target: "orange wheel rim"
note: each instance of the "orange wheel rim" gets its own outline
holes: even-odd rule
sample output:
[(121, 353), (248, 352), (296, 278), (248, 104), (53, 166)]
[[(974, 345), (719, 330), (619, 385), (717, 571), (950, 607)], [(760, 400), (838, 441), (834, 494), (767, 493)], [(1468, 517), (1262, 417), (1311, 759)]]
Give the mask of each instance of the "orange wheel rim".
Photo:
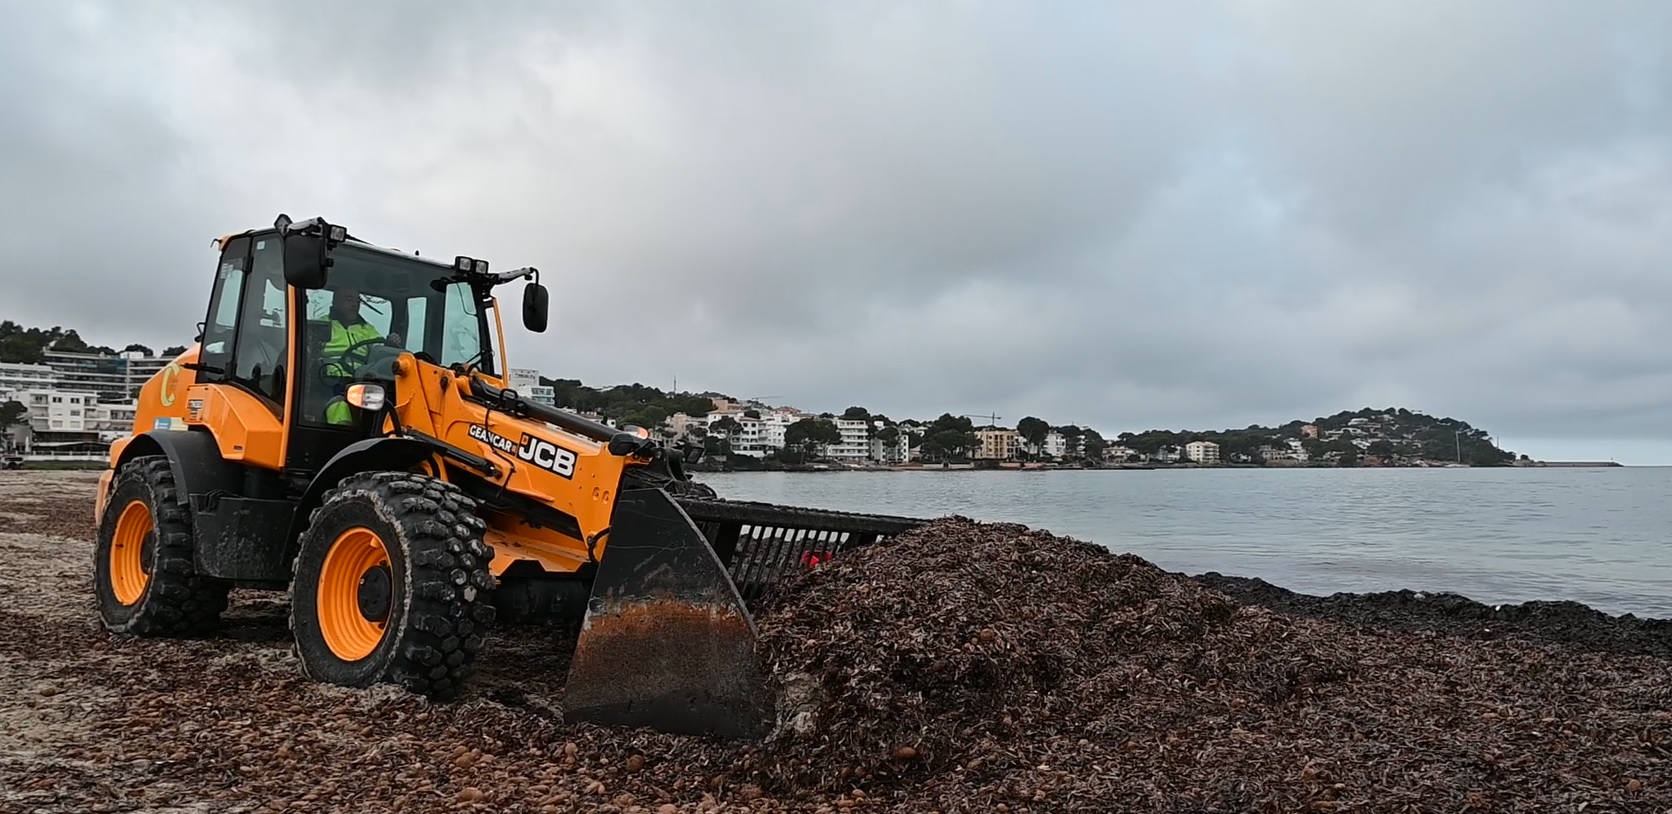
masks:
[(150, 512), (143, 501), (136, 499), (127, 504), (118, 518), (113, 535), (109, 561), (112, 590), (118, 602), (127, 607), (138, 602), (145, 592), (149, 579), (149, 575), (143, 554), (146, 541), (155, 529)]
[(322, 567), (317, 597), (317, 610), (321, 632), (326, 644), (335, 655), (346, 661), (355, 661), (367, 656), (376, 648), (384, 633), (392, 595), (392, 586), (389, 576), (390, 559), (384, 543), (376, 533), (363, 526), (343, 531), (332, 543)]

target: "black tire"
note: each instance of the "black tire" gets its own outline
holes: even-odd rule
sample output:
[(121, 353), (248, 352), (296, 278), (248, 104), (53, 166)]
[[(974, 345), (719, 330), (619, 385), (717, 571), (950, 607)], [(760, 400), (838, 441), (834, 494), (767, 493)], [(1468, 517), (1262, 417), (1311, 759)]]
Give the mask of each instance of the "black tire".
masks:
[[(219, 627), (232, 583), (195, 574), (192, 520), (189, 509), (181, 504), (172, 471), (165, 456), (149, 456), (133, 459), (119, 470), (97, 532), (94, 557), (94, 587), (99, 614), (105, 627), (114, 632), (150, 636), (176, 636), (211, 633)], [(113, 575), (113, 549), (118, 549), (117, 529), (130, 505), (150, 523), (135, 561), (144, 573), (143, 588), (135, 597), (133, 581), (119, 583), (115, 577), (132, 574), (131, 567)]]
[[(304, 674), (316, 681), (355, 688), (388, 682), (441, 702), (458, 697), (475, 672), (475, 662), (494, 617), (491, 594), (496, 582), (489, 568), (493, 551), (482, 539), (487, 524), (475, 512), (475, 502), (453, 486), (435, 478), (410, 472), (376, 472), (351, 475), (325, 495), (322, 505), (312, 513), (293, 566), (290, 623)], [(375, 533), (387, 562), (385, 573), (388, 593), (374, 592), (372, 616), (382, 611), (383, 629), (362, 642), (367, 652), (342, 647), (344, 634), (327, 635), (327, 624), (339, 632), (343, 623), (342, 603), (347, 603), (345, 572), (326, 573), (327, 556), (335, 544), (353, 535), (369, 546), (362, 529)], [(368, 620), (365, 589), (371, 569), (355, 579), (359, 612)], [(338, 595), (326, 595), (322, 613), (321, 583), (340, 587)]]

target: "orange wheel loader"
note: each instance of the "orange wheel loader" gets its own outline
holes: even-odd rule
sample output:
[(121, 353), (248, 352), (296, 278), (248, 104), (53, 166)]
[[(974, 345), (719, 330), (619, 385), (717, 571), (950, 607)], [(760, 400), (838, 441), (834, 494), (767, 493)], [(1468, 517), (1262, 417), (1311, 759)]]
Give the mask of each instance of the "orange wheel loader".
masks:
[(212, 634), (234, 588), (288, 592), (290, 623), (303, 672), (314, 680), (355, 687), (390, 682), (442, 702), (466, 694), (492, 625), (556, 617), (575, 621), (581, 630), (564, 688), (564, 715), (572, 720), (737, 738), (759, 738), (770, 724), (773, 704), (755, 663), (754, 603), (783, 576), (820, 559), (900, 533), (923, 520), (723, 500), (685, 471), (701, 450), (664, 445), (644, 428), (610, 426), (523, 397), (509, 388), (497, 286), (523, 278), (522, 322), (531, 333), (546, 330), (549, 295), (534, 267), (492, 273), (486, 261), (460, 255), (450, 263), (375, 246), (320, 218), (297, 222), (281, 214), (272, 227), (221, 236), (205, 319), (193, 346), (142, 386), (134, 431), (114, 444), (97, 493), (94, 578), (99, 614), (110, 631), (146, 636)]

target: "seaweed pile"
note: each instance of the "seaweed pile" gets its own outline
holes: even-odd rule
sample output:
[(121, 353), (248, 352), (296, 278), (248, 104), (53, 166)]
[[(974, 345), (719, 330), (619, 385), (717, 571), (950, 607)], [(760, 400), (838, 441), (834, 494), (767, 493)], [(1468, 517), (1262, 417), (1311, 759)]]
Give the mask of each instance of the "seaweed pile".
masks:
[(954, 518), (821, 567), (791, 586), (761, 618), (769, 665), (786, 690), (779, 725), (761, 773), (767, 788), (782, 793), (866, 788), (871, 794), (908, 793), (954, 810), (1323, 811), (1661, 811), (1672, 801), (1672, 672), (1656, 657), (1608, 655), (1520, 640), (1479, 642), (1431, 633), (1381, 631), (1236, 604), (1225, 594), (1126, 554), (1020, 527)]

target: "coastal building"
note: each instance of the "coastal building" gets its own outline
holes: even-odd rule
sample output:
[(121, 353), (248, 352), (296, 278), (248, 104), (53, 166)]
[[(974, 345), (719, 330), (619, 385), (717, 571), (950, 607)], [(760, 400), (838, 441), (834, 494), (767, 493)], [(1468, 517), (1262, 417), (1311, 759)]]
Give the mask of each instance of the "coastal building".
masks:
[(160, 355), (147, 355), (136, 351), (119, 354), (126, 362), (128, 378), (128, 398), (137, 398), (139, 390), (145, 383), (173, 361), (175, 357)]
[(1051, 459), (1063, 458), (1067, 451), (1067, 439), (1059, 431), (1053, 430), (1047, 434), (1043, 447), (1044, 456)]
[[(710, 434), (725, 438), (729, 441), (732, 454), (762, 457), (767, 453), (781, 450), (785, 446), (787, 428), (807, 416), (792, 407), (771, 408), (747, 405), (715, 398), (716, 410), (702, 419), (691, 418), (690, 423), (702, 423)], [(737, 423), (737, 429), (727, 432), (716, 428), (716, 424), (726, 417)]]
[(138, 404), (133, 400), (101, 402), (95, 393), (38, 388), (27, 390), (13, 390), (3, 394), (4, 400), (18, 402), (24, 406), (28, 431), (24, 441), (25, 451), (44, 451), (67, 446), (106, 445), (117, 438), (132, 431)]
[(693, 428), (701, 427), (706, 431), (707, 417), (694, 417), (682, 412), (676, 412), (667, 419), (665, 426), (677, 437), (689, 437)]
[(520, 396), (529, 401), (549, 405), (555, 405), (555, 388), (550, 386), (541, 386), (538, 369), (527, 368), (510, 368), (508, 372), (508, 383), (511, 389), (517, 392)]
[(539, 373), (537, 369), (523, 368), (509, 368), (508, 375), (510, 388), (526, 395), (529, 388), (539, 386)]
[(1009, 460), (1015, 457), (1019, 444), (1019, 435), (1015, 430), (1002, 428), (983, 428), (974, 431), (979, 443), (974, 455), (976, 459), (999, 460)]
[(55, 389), (58, 377), (51, 367), (45, 365), (21, 363), (0, 363), (0, 399), (4, 399), (10, 393), (21, 391)]
[(1307, 424), (1300, 427), (1303, 438), (1318, 439), (1320, 430), (1316, 424)]
[[(113, 355), (92, 352), (59, 350), (49, 347), (42, 352), (42, 365), (5, 364), (0, 372), (0, 391), (18, 383), (16, 377), (31, 376), (35, 387), (49, 387), (68, 392), (93, 394), (98, 401), (121, 402), (136, 398), (141, 387), (171, 362), (171, 357), (149, 355), (134, 350)], [(47, 371), (51, 380), (42, 377)]]
[(1125, 462), (1131, 460), (1137, 460), (1142, 457), (1137, 451), (1125, 446), (1111, 445), (1104, 448), (1104, 460), (1114, 462)]
[(831, 459), (840, 461), (857, 462), (868, 460), (871, 456), (870, 422), (866, 420), (837, 418), (834, 422), (841, 436), (841, 442), (828, 448), (825, 453)]
[(1209, 441), (1194, 441), (1185, 445), (1185, 456), (1190, 460), (1199, 464), (1211, 465), (1220, 463), (1220, 449), (1217, 443)]
[(760, 435), (759, 440), (763, 450), (782, 450), (786, 444), (786, 435), (788, 427), (805, 417), (798, 411), (792, 408), (780, 408), (771, 411), (763, 415), (760, 421)]
[[(912, 453), (909, 434), (897, 428), (897, 436), (892, 443), (886, 442), (880, 437), (873, 437), (871, 441), (871, 459), (888, 464), (900, 464), (911, 460)], [(880, 421), (875, 423), (875, 428), (879, 433), (883, 430), (885, 425)]]

